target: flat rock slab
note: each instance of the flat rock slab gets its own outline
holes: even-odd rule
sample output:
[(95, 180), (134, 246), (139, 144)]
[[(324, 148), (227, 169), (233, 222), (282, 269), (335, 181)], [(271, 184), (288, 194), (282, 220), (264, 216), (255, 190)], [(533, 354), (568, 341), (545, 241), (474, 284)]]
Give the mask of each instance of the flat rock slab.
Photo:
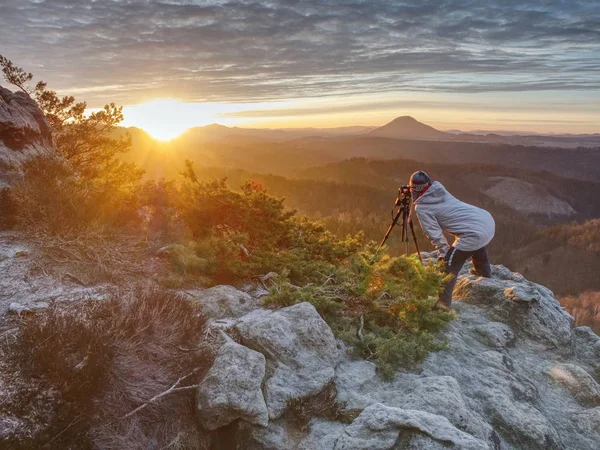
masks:
[(402, 433), (412, 433), (416, 431), (425, 435), (432, 440), (451, 448), (466, 450), (489, 450), (490, 448), (486, 443), (454, 427), (445, 417), (421, 411), (389, 407), (382, 404), (374, 404), (364, 410), (336, 441), (335, 450), (389, 450), (395, 448), (396, 443)]

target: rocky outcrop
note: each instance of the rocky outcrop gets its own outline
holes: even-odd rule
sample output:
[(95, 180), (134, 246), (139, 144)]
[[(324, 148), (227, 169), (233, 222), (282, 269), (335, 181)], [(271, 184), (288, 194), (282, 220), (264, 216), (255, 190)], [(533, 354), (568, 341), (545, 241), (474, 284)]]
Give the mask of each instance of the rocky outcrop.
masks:
[[(211, 431), (226, 426), (244, 449), (289, 450), (391, 449), (432, 450), (444, 449), (537, 450), (597, 450), (600, 439), (600, 338), (587, 327), (572, 328), (572, 319), (546, 289), (501, 266), (495, 266), (490, 280), (464, 272), (460, 276), (453, 306), (457, 316), (443, 332), (449, 349), (430, 354), (417, 371), (398, 371), (390, 381), (382, 380), (372, 362), (350, 358), (313, 306), (305, 302), (277, 310), (262, 309), (257, 298), (228, 286), (189, 292), (211, 318), (210, 333), (226, 332), (214, 362), (197, 389), (196, 413), (200, 424)], [(33, 247), (6, 234), (0, 236), (0, 313), (7, 311), (11, 301), (19, 304), (9, 308), (16, 314), (27, 314), (57, 293), (62, 298), (93, 291), (83, 286), (50, 278), (30, 258)], [(300, 426), (288, 405), (289, 399), (305, 399), (321, 392), (328, 383), (335, 384), (338, 402), (345, 402), (348, 409), (357, 410), (352, 424), (329, 417), (313, 418), (307, 426)]]
[(457, 429), (445, 417), (417, 410), (409, 410), (391, 407), (380, 404), (374, 404), (365, 409), (353, 423), (345, 429), (344, 433), (337, 439), (334, 450), (390, 450), (396, 447), (397, 441), (403, 438), (402, 434), (422, 433), (434, 441), (441, 443), (447, 448), (470, 450), (488, 450), (489, 448), (485, 443), (468, 434)]
[(60, 274), (52, 269), (51, 265), (46, 266), (41, 257), (39, 248), (24, 239), (16, 233), (5, 231), (0, 233), (0, 317), (9, 312), (20, 316), (31, 312), (48, 305), (52, 300), (69, 301), (87, 299), (104, 299), (110, 286), (106, 284), (102, 285), (85, 286), (75, 280), (64, 273)]
[(55, 155), (49, 126), (42, 112), (34, 101), (26, 94), (22, 92), (14, 93), (0, 86), (0, 189), (12, 185), (21, 175), (21, 168), (24, 163), (36, 157), (41, 156), (49, 157)]
[(234, 327), (241, 337), (241, 343), (265, 355), (267, 362), (267, 373), (264, 390), (270, 418), (275, 419), (281, 416), (290, 399), (317, 394), (333, 379), (338, 355), (335, 339), (331, 330), (310, 303), (301, 303), (275, 311), (267, 311), (260, 314), (250, 314)]
[(259, 304), (257, 300), (246, 293), (236, 289), (233, 286), (221, 285), (209, 289), (201, 290), (188, 291), (188, 293), (198, 299), (198, 301), (204, 313), (209, 317), (213, 319), (234, 318), (238, 318), (245, 315), (251, 311), (258, 308)]
[(488, 317), (509, 325), (520, 333), (529, 335), (533, 339), (559, 346), (570, 342), (573, 319), (569, 314), (564, 311), (549, 289), (526, 280), (519, 274), (513, 273), (502, 265), (493, 267), (493, 278), (483, 278), (463, 277), (457, 285), (454, 295), (464, 303), (471, 303), (485, 306)]
[(209, 430), (213, 430), (229, 424), (235, 420), (241, 419), (248, 423), (260, 425), (266, 427), (269, 419), (267, 409), (261, 389), (261, 385), (265, 374), (265, 359), (263, 355), (228, 339), (226, 343), (220, 347), (213, 365), (199, 386), (197, 394), (197, 412), (201, 426)]

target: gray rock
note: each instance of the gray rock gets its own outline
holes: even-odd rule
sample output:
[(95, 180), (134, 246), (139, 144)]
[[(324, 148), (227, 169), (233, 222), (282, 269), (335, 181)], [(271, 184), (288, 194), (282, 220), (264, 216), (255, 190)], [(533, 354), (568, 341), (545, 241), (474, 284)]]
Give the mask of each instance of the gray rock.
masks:
[(35, 312), (48, 306), (51, 301), (101, 300), (106, 298), (110, 289), (115, 287), (107, 284), (83, 286), (72, 283), (65, 283), (60, 274), (53, 271), (51, 266), (44, 267), (37, 248), (34, 244), (28, 242), (17, 232), (5, 231), (0, 233), (0, 316), (5, 315), (10, 309), (14, 314), (25, 313), (29, 310)]
[(492, 322), (474, 327), (474, 329), (481, 338), (482, 343), (489, 347), (499, 349), (512, 345), (515, 339), (515, 335), (511, 327), (503, 323), (495, 322)]
[(600, 336), (594, 333), (590, 327), (577, 327), (572, 330), (572, 351), (575, 355), (578, 361), (596, 370), (600, 370)]
[(488, 315), (491, 319), (508, 324), (516, 331), (527, 334), (533, 338), (559, 346), (570, 343), (573, 319), (561, 306), (548, 289), (527, 281), (514, 281), (515, 276), (507, 280), (495, 278), (477, 278), (466, 276), (460, 279), (454, 292), (454, 296), (466, 303), (485, 306), (488, 310)]
[(364, 410), (336, 441), (335, 450), (385, 450), (394, 448), (396, 442), (401, 434), (417, 431), (426, 435), (433, 440), (450, 446), (450, 448), (480, 450), (489, 449), (489, 446), (482, 441), (454, 427), (445, 417), (421, 411), (389, 407), (381, 404), (374, 404)]
[(596, 442), (600, 442), (600, 407), (596, 407), (594, 408), (585, 410), (577, 413), (573, 415), (574, 422), (579, 429), (591, 438), (594, 438)]
[(264, 428), (247, 424), (241, 424), (238, 436), (238, 442), (243, 442), (242, 449), (247, 450), (334, 450), (335, 441), (343, 434), (347, 424), (320, 419), (315, 419), (311, 421), (309, 431), (301, 431), (293, 423), (280, 419), (275, 421), (271, 421), (268, 427)]
[(287, 405), (289, 399), (308, 396), (320, 392), (333, 378), (338, 353), (335, 339), (331, 330), (311, 304), (301, 303), (283, 309), (256, 314), (251, 314), (241, 320), (235, 327), (241, 337), (241, 343), (265, 355), (267, 362), (267, 378), (264, 389), (270, 418), (275, 419), (281, 416)]
[(258, 301), (245, 292), (238, 290), (231, 286), (225, 285), (221, 285), (208, 289), (202, 290), (186, 291), (191, 295), (197, 299), (204, 313), (209, 317), (215, 319), (219, 319), (231, 317), (237, 318), (245, 315), (254, 309), (259, 308)]
[(458, 382), (450, 376), (436, 376), (414, 379), (409, 388), (408, 393), (403, 400), (403, 408), (424, 411), (434, 414), (443, 416), (448, 419), (450, 423), (459, 429), (475, 436), (484, 441), (492, 441), (493, 428), (468, 408), (464, 399)]
[(56, 153), (53, 147), (51, 135), (49, 126), (42, 112), (34, 101), (29, 96), (22, 92), (14, 93), (0, 86), (0, 189), (11, 185), (22, 176), (21, 170), (24, 163), (37, 157), (56, 157)]
[(304, 435), (299, 433), (283, 421), (271, 421), (266, 428), (252, 425), (245, 423), (241, 423), (238, 432), (238, 442), (243, 442), (243, 450), (287, 450), (297, 448), (298, 442)]
[(409, 450), (447, 450), (448, 446), (443, 443), (430, 438), (424, 435), (420, 434), (416, 434), (410, 438), (406, 448)]
[(333, 450), (337, 440), (344, 432), (347, 424), (326, 420), (318, 419), (310, 422), (310, 431), (307, 436), (300, 441), (298, 445), (298, 450)]
[(229, 424), (235, 420), (240, 419), (252, 424), (260, 425), (264, 427), (268, 426), (268, 414), (266, 404), (261, 390), (261, 386), (265, 373), (265, 359), (263, 355), (230, 340), (221, 346), (211, 368), (199, 386), (197, 392), (197, 413), (201, 426), (209, 430), (213, 430)]
[(577, 400), (581, 404), (585, 406), (600, 406), (600, 385), (582, 368), (573, 364), (556, 364), (548, 372), (549, 377), (566, 388)]
[(527, 403), (516, 401), (510, 396), (499, 390), (489, 390), (487, 401), (484, 405), (491, 423), (495, 429), (501, 431), (507, 440), (513, 444), (515, 448), (526, 448), (532, 450), (556, 450), (564, 448), (556, 430), (544, 415), (535, 408)]

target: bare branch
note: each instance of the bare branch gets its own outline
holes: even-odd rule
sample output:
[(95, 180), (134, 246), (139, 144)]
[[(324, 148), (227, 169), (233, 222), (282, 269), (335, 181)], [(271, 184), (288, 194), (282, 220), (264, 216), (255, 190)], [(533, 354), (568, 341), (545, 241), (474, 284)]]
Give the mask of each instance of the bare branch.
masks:
[(147, 402), (141, 405), (125, 415), (120, 418), (123, 419), (130, 417), (149, 406), (151, 404), (155, 403), (163, 397), (175, 392), (186, 390), (195, 389), (199, 386), (196, 384), (188, 386), (178, 387), (181, 382), (185, 379), (191, 376), (197, 372), (197, 368), (195, 370), (184, 376), (179, 378), (169, 389), (153, 397)]

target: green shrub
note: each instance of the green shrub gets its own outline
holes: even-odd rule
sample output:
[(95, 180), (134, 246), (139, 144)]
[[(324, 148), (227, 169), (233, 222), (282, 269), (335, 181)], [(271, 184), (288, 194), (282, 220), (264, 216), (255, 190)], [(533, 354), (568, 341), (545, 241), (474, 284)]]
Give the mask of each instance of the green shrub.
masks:
[[(341, 240), (327, 230), (322, 223), (295, 216), (295, 212), (286, 210), (284, 206), (284, 199), (272, 196), (256, 183), (246, 182), (239, 191), (230, 188), (224, 179), (200, 183), (192, 166), (188, 162), (186, 169), (187, 182), (181, 189), (177, 204), (179, 214), (194, 238), (194, 242), (188, 243), (186, 251), (206, 261), (208, 266), (200, 272), (210, 275), (215, 283), (233, 282), (240, 279), (256, 277), (272, 271), (286, 272), (288, 277), (295, 282), (308, 282), (323, 272), (328, 272), (357, 251), (361, 247), (363, 239), (361, 234)], [(174, 267), (181, 266), (175, 262)]]
[(391, 377), (400, 366), (411, 367), (423, 360), (429, 352), (442, 349), (446, 344), (435, 336), (453, 316), (453, 313), (431, 310), (444, 281), (444, 277), (434, 264), (424, 266), (413, 256), (403, 257), (376, 256), (372, 245), (364, 251), (357, 253), (344, 264), (334, 267), (317, 281), (300, 286), (293, 285), (285, 275), (278, 277), (270, 291), (270, 295), (263, 301), (265, 305), (279, 307), (306, 301), (312, 303), (335, 333), (349, 345), (354, 354), (375, 363), (384, 377)]

